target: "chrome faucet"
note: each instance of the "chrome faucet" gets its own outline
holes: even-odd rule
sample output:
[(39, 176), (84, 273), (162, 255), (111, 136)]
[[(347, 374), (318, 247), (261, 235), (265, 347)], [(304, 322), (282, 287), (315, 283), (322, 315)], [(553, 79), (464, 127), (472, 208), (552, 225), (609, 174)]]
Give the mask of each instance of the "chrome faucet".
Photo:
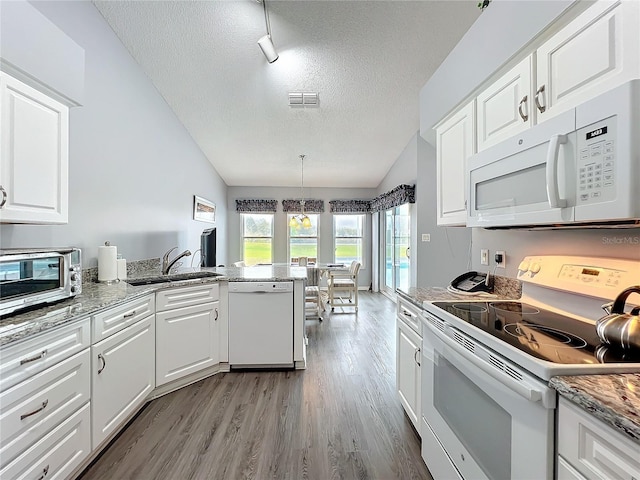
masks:
[(188, 249), (178, 255), (171, 261), (169, 261), (169, 254), (178, 247), (173, 247), (168, 251), (164, 254), (162, 264), (162, 275), (166, 275), (170, 272), (171, 268), (175, 265), (177, 261), (183, 257), (189, 256), (192, 254)]

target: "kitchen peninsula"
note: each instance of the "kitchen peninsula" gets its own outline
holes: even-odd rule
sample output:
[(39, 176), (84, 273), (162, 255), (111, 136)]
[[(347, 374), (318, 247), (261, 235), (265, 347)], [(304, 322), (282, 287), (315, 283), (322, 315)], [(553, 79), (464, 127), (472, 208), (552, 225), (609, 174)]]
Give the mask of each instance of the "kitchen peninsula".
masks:
[[(233, 370), (229, 362), (229, 286), (236, 284), (288, 284), (294, 304), (288, 307), (293, 365), (297, 370), (306, 368), (306, 341), (304, 333), (304, 285), (307, 269), (298, 267), (261, 266), (244, 268), (184, 269), (163, 279), (156, 269), (133, 272), (129, 281), (135, 284), (147, 280), (158, 282), (135, 286), (123, 281), (116, 283), (86, 283), (80, 296), (55, 304), (0, 319), (0, 403), (2, 412), (9, 408), (24, 413), (17, 422), (3, 415), (0, 477), (12, 478), (23, 469), (52, 468), (70, 477), (80, 472), (148, 401), (217, 373)], [(262, 315), (255, 320), (262, 323), (262, 329), (267, 318)], [(245, 331), (244, 336), (250, 340), (252, 331)]]

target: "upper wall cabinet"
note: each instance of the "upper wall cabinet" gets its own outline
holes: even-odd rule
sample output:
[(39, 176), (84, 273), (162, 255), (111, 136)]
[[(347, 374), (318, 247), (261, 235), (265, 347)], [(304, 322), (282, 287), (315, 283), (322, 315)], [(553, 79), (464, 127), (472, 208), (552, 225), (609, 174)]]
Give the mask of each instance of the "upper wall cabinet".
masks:
[(68, 222), (68, 175), (69, 111), (68, 107), (37, 90), (0, 71), (0, 223), (11, 223), (59, 224)]
[(640, 2), (627, 0), (615, 2), (602, 0), (597, 2), (538, 48), (536, 52), (536, 91), (534, 100), (537, 108), (539, 122), (572, 108), (631, 79), (640, 77)]
[(543, 122), (623, 83), (640, 76), (640, 39), (637, 28), (640, 23), (640, 2), (625, 1), (617, 2), (605, 0), (596, 3), (553, 36), (518, 64), (480, 93), (477, 97), (477, 148), (481, 151), (524, 130), (537, 123)]
[(531, 81), (532, 57), (528, 56), (484, 91), (479, 94), (476, 100), (477, 104), (477, 130), (478, 152), (514, 135), (530, 127), (533, 122), (532, 112)]
[(475, 121), (474, 101), (456, 112), (446, 120), (436, 127), (436, 138), (437, 148), (436, 152), (437, 180), (437, 225), (465, 225), (466, 217), (465, 184), (464, 180), (466, 159), (474, 153)]

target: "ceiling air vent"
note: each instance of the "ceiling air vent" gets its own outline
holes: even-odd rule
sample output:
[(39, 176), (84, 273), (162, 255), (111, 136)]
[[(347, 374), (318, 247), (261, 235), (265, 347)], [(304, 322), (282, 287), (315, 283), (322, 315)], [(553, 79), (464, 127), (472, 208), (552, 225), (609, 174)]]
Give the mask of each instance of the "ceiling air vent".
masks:
[(315, 107), (319, 105), (319, 98), (317, 92), (289, 92), (289, 105), (295, 107), (302, 106)]

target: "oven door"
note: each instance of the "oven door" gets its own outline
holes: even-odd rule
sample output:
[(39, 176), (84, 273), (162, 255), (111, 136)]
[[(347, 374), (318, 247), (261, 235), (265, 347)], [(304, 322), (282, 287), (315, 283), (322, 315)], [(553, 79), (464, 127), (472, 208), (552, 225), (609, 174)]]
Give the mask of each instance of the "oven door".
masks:
[[(522, 380), (517, 380), (522, 372), (470, 338), (449, 326), (456, 334), (456, 341), (439, 330), (428, 322), (423, 337), (422, 383), (423, 387), (423, 417), (444, 451), (439, 458), (426, 456), (427, 467), (432, 460), (436, 472), (450, 460), (464, 479), (553, 479), (554, 418), (555, 393), (545, 385), (525, 374)], [(495, 365), (484, 361), (493, 357)]]

